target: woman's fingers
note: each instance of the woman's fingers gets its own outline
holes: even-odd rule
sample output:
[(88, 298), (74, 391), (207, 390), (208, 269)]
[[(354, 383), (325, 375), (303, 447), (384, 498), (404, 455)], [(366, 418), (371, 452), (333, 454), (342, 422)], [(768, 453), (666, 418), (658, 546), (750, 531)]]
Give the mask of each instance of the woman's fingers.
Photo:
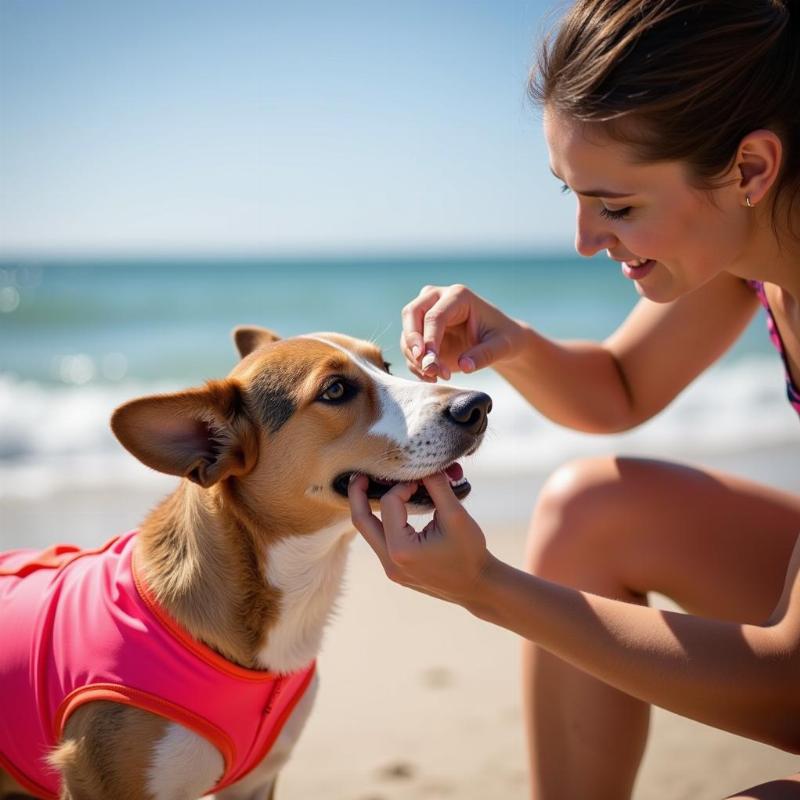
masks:
[(416, 368), (421, 371), (420, 363), (425, 354), (424, 331), (424, 322), (426, 314), (439, 298), (441, 291), (438, 287), (425, 286), (414, 300), (403, 308), (401, 315), (402, 324), (401, 347), (412, 371)]
[(425, 286), (416, 298), (404, 308), (401, 315), (403, 327), (401, 338), (401, 348), (411, 370), (419, 377), (430, 379), (438, 376), (448, 380), (455, 362), (451, 364), (440, 358), (443, 341), (448, 329), (464, 324), (470, 317), (470, 303), (474, 295), (460, 284), (448, 287)]
[(381, 510), (381, 520), (372, 513), (367, 494), (368, 480), (365, 475), (356, 475), (351, 480), (348, 490), (348, 496), (351, 508), (351, 518), (354, 525), (379, 557), (387, 574), (394, 580), (399, 580), (400, 576), (397, 569), (401, 561), (407, 545), (417, 532), (408, 523), (406, 504), (417, 489), (418, 483), (407, 483), (397, 484), (383, 496), (380, 502)]
[(424, 316), (423, 324), (424, 328), (422, 332), (425, 352), (431, 352), (438, 355), (441, 347), (441, 343), (447, 328), (465, 322), (468, 316), (469, 310), (461, 293), (450, 291), (446, 291), (440, 295), (434, 304), (430, 306)]
[(430, 476), (423, 478), (423, 483), (431, 498), (435, 506), (437, 512), (441, 515), (449, 515), (464, 512), (464, 508), (453, 491), (448, 478), (445, 474), (440, 472)]
[(355, 527), (363, 536), (385, 565), (388, 557), (384, 530), (381, 522), (372, 512), (367, 495), (368, 479), (365, 475), (355, 474), (351, 477), (348, 489), (348, 497), (351, 509), (351, 519)]
[(483, 533), (455, 496), (446, 474), (436, 474), (422, 480), (435, 506), (434, 518), (420, 534), (408, 522), (407, 505), (418, 488), (419, 482), (396, 484), (380, 500), (381, 520), (372, 513), (367, 495), (368, 480), (363, 475), (353, 478), (348, 491), (353, 523), (379, 557), (386, 574), (392, 581), (438, 597), (457, 602), (471, 591), (484, 567), (488, 553)]
[(462, 371), (469, 372), (484, 368), (498, 361), (509, 354), (511, 347), (507, 337), (503, 335), (495, 334), (470, 349), (460, 357), (459, 362)]
[(403, 333), (401, 337), (401, 348), (411, 370), (419, 378), (429, 381), (441, 377), (448, 381), (453, 371), (468, 373), (485, 368), (509, 357), (523, 344), (524, 325), (508, 317), (490, 303), (479, 297), (462, 284), (457, 284), (445, 287), (424, 287), (416, 298), (403, 309)]
[(380, 499), (381, 516), (387, 551), (390, 557), (395, 561), (397, 553), (402, 551), (409, 541), (410, 535), (415, 533), (414, 529), (408, 524), (408, 514), (406, 505), (418, 487), (418, 483), (402, 483), (396, 485)]

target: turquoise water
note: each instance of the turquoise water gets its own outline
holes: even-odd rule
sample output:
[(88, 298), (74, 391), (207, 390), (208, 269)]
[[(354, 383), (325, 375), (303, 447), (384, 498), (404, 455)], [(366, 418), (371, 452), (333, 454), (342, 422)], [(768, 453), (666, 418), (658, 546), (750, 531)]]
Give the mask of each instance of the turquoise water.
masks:
[[(59, 359), (78, 353), (95, 364), (91, 380), (118, 379), (123, 368), (125, 376), (150, 381), (163, 379), (192, 382), (227, 372), (234, 358), (228, 334), (237, 324), (260, 324), (285, 336), (320, 330), (335, 330), (379, 341), (395, 364), (399, 359), (400, 310), (424, 284), (465, 283), (512, 315), (528, 320), (548, 335), (575, 338), (596, 338), (608, 335), (638, 299), (632, 286), (607, 258), (452, 258), (274, 262), (254, 260), (0, 262), (0, 292), (5, 292), (5, 313), (0, 313), (0, 372), (45, 384), (61, 383), (69, 373), (59, 368)], [(769, 351), (767, 341), (758, 331), (748, 334), (736, 354)], [(102, 365), (110, 356), (117, 368), (103, 370)]]
[[(0, 262), (0, 496), (39, 496), (72, 486), (106, 489), (150, 481), (152, 474), (122, 450), (109, 431), (108, 420), (115, 406), (135, 396), (184, 388), (227, 373), (237, 360), (229, 332), (238, 324), (260, 324), (286, 336), (330, 329), (378, 341), (397, 375), (407, 374), (399, 352), (400, 310), (426, 284), (465, 283), (510, 314), (527, 320), (553, 337), (595, 339), (609, 335), (638, 300), (633, 287), (607, 258), (499, 257), (381, 259), (275, 262), (247, 260)], [(576, 455), (614, 450), (684, 458), (696, 453), (741, 451), (798, 440), (797, 418), (785, 401), (782, 369), (759, 316), (730, 354), (653, 421), (621, 437), (589, 437), (559, 428), (537, 414), (491, 370), (456, 378), (456, 382), (489, 392), (495, 400), (488, 439), (476, 457), (476, 468), (490, 474), (531, 471), (542, 473)]]

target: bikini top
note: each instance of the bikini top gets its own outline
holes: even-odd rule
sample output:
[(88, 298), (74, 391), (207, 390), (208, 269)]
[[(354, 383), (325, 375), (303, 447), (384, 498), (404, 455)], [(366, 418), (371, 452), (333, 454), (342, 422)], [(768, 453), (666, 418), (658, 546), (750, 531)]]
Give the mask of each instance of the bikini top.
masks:
[(790, 404), (800, 416), (800, 390), (795, 384), (791, 376), (785, 347), (770, 307), (762, 281), (748, 281), (749, 285), (753, 288), (766, 311), (767, 319), (767, 326), (770, 338), (774, 346), (779, 353), (784, 365), (786, 380), (787, 394)]
[(44, 759), (60, 738), (68, 717), (84, 703), (102, 699), (138, 707), (184, 725), (213, 743), (223, 755), (225, 768), (213, 792), (239, 780), (264, 759), (314, 676), (315, 662), (297, 672), (284, 675), (240, 667), (188, 635), (162, 608), (136, 571), (135, 531), (115, 538), (94, 551), (61, 544), (42, 552), (18, 550), (0, 554), (0, 746), (0, 764), (35, 797), (56, 800), (59, 795), (59, 777)]

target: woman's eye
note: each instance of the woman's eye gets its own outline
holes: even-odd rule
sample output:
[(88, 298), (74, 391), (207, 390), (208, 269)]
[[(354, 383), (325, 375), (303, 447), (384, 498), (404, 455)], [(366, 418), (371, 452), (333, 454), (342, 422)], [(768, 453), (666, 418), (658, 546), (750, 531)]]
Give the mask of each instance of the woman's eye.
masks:
[(321, 395), (321, 399), (333, 402), (344, 400), (348, 393), (348, 387), (341, 381), (335, 381), (329, 385)]
[(614, 210), (602, 207), (600, 211), (601, 215), (609, 219), (618, 220), (626, 218), (631, 212), (631, 207), (627, 207), (618, 210)]

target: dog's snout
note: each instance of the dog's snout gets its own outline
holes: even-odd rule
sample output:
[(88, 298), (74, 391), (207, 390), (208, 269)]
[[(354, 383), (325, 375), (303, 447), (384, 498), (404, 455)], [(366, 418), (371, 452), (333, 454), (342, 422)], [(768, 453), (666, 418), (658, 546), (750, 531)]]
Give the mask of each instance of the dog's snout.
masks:
[(482, 392), (468, 392), (456, 396), (446, 409), (446, 416), (453, 422), (474, 435), (479, 435), (487, 428), (487, 416), (492, 407), (492, 401), (489, 395)]

